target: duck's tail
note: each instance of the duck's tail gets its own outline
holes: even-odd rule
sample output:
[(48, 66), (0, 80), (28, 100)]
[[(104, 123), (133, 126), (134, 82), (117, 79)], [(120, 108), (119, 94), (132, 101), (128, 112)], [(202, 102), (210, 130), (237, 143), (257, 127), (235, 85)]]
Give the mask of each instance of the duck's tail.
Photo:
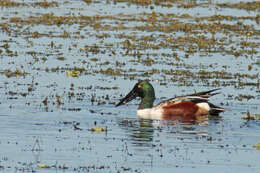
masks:
[(211, 109), (210, 108), (209, 114), (213, 116), (219, 116), (219, 114), (225, 111), (226, 111), (226, 109), (221, 107), (219, 107), (209, 102), (208, 103), (209, 105)]

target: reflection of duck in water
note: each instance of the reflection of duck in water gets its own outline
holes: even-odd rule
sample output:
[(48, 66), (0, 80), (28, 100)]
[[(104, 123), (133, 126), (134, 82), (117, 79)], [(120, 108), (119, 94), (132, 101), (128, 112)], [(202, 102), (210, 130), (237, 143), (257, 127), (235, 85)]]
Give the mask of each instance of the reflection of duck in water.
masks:
[(151, 120), (144, 120), (140, 119), (139, 121), (127, 120), (120, 121), (119, 125), (125, 130), (126, 130), (130, 140), (132, 141), (130, 142), (136, 146), (146, 146), (150, 147), (152, 144), (154, 132), (153, 121)]
[(213, 92), (219, 89), (208, 90), (210, 91), (201, 92), (169, 99), (161, 102), (153, 107), (153, 103), (155, 99), (155, 94), (153, 86), (147, 81), (139, 81), (134, 87), (116, 106), (119, 106), (125, 104), (130, 101), (137, 97), (141, 97), (141, 102), (139, 105), (137, 112), (138, 117), (142, 119), (160, 119), (158, 120), (165, 119), (187, 121), (200, 121), (207, 120), (209, 115), (217, 116), (226, 109), (216, 106), (209, 102), (209, 98), (214, 95), (219, 94)]

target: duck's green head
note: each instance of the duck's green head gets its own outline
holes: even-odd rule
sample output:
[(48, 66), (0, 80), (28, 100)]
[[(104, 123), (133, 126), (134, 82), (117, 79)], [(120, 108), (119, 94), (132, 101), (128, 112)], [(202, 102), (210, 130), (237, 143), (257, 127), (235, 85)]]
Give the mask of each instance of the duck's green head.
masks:
[(125, 104), (129, 102), (137, 97), (141, 97), (142, 100), (139, 106), (139, 109), (150, 108), (153, 106), (153, 103), (155, 99), (155, 95), (153, 86), (147, 81), (145, 80), (137, 82), (134, 87), (116, 106), (119, 106)]

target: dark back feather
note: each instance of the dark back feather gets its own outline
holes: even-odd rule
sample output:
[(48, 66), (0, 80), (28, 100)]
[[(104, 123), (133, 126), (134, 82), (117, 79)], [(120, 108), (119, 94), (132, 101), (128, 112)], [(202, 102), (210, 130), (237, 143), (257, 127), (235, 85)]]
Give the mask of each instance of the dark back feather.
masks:
[(166, 100), (161, 102), (156, 105), (155, 106), (155, 107), (160, 106), (164, 106), (176, 103), (181, 102), (185, 100), (189, 100), (196, 103), (206, 102), (208, 103), (210, 97), (215, 95), (218, 94), (219, 94), (219, 92), (215, 93), (213, 92), (221, 89), (219, 88), (217, 89), (215, 89), (207, 91), (200, 92), (192, 94), (184, 95), (185, 96), (180, 96)]

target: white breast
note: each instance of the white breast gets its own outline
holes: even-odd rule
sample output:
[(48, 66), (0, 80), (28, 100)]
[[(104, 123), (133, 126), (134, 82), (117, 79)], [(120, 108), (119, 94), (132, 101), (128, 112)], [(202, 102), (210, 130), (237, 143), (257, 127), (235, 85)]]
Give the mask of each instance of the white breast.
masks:
[(146, 109), (141, 109), (137, 110), (137, 116), (142, 119), (152, 119), (159, 120), (163, 118), (162, 115), (162, 109), (154, 108), (148, 108)]

